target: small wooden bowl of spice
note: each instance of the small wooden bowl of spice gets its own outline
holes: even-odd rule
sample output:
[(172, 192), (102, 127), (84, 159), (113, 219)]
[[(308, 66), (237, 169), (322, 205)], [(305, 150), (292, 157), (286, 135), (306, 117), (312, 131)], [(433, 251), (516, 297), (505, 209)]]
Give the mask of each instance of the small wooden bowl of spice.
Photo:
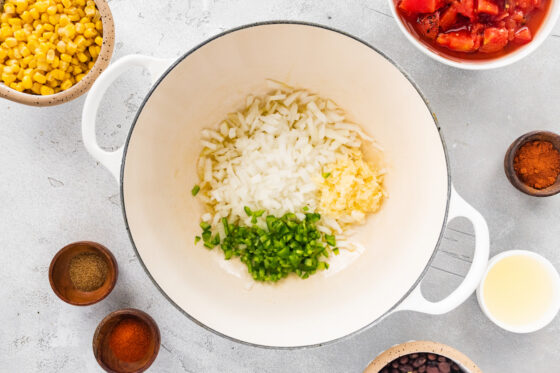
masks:
[(156, 323), (149, 315), (142, 311), (135, 309), (121, 309), (111, 313), (102, 320), (95, 331), (93, 339), (93, 349), (96, 360), (103, 369), (111, 373), (137, 373), (144, 372), (155, 360), (159, 351), (160, 341), (160, 333)]
[(105, 298), (113, 289), (116, 283), (118, 275), (117, 263), (111, 252), (101, 244), (89, 241), (80, 241), (65, 246), (54, 256), (49, 269), (49, 279), (52, 289), (59, 298), (72, 305), (83, 306), (94, 304)]
[(547, 131), (535, 131), (526, 134), (520, 137), (512, 143), (507, 152), (504, 161), (504, 168), (507, 177), (514, 187), (522, 192), (532, 196), (541, 197), (551, 196), (560, 192), (560, 135)]

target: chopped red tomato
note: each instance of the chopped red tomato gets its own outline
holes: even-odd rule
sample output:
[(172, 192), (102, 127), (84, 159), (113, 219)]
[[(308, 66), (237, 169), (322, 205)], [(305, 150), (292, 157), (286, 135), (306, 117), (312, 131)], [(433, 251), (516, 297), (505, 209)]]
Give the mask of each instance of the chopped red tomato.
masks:
[(401, 18), (412, 28), (417, 36), (443, 55), (448, 55), (455, 59), (459, 57), (467, 59), (487, 59), (497, 57), (510, 52), (533, 40), (533, 35), (546, 17), (544, 13), (550, 9), (550, 5), (553, 0), (394, 0)]
[(517, 30), (514, 34), (514, 41), (520, 44), (524, 44), (530, 42), (532, 39), (532, 35), (530, 29), (526, 26), (524, 26)]
[(398, 7), (409, 14), (420, 13), (433, 13), (444, 5), (444, 0), (401, 0)]
[(477, 7), (478, 13), (484, 13), (492, 15), (498, 15), (499, 13), (499, 9), (498, 5), (494, 3), (490, 0), (478, 0), (478, 4)]
[(439, 30), (439, 13), (436, 13), (420, 16), (417, 21), (418, 27), (419, 32), (423, 35), (429, 39), (434, 39), (437, 37)]
[(439, 24), (440, 28), (444, 31), (446, 31), (456, 24), (457, 20), (457, 17), (458, 13), (456, 7), (452, 4), (446, 9), (442, 12), (439, 18)]
[(447, 33), (442, 33), (437, 36), (436, 42), (440, 45), (455, 51), (466, 52), (471, 52), (476, 50), (476, 46), (475, 39), (471, 33), (465, 30), (453, 32)]
[(472, 21), (475, 19), (474, 4), (474, 0), (458, 0), (455, 5), (458, 13), (463, 15), (468, 18)]
[(489, 27), (484, 30), (483, 42), (480, 51), (486, 53), (490, 53), (498, 51), (502, 49), (507, 45), (508, 41), (508, 31), (504, 28)]

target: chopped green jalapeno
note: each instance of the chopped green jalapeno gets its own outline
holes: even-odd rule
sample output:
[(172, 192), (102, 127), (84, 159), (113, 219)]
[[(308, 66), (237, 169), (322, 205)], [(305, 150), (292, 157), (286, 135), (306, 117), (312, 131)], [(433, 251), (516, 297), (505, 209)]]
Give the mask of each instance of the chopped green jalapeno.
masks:
[[(221, 218), (225, 236), (222, 240), (219, 234), (212, 235), (210, 224), (203, 221), (200, 225), (203, 231), (201, 236), (205, 247), (211, 249), (217, 246), (221, 247), (226, 260), (237, 257), (247, 266), (248, 271), (254, 280), (264, 282), (275, 282), (293, 273), (304, 279), (319, 271), (328, 269), (328, 264), (320, 258), (329, 256), (328, 246), (334, 247), (336, 243), (335, 236), (321, 233), (316, 226), (321, 217), (319, 213), (305, 213), (305, 219), (301, 220), (293, 213), (288, 213), (278, 218), (272, 215), (264, 216), (265, 210), (252, 211), (247, 205), (244, 210), (251, 219), (252, 226), (244, 226), (229, 223), (226, 218)], [(267, 224), (265, 230), (263, 224), (258, 224), (259, 217)], [(338, 253), (338, 248), (333, 248), (332, 252)]]

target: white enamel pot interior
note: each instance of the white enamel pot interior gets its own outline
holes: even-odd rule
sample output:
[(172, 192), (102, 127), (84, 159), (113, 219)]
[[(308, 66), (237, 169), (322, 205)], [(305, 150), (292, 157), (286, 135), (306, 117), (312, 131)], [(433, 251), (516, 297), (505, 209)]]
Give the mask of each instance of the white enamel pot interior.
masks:
[[(488, 232), (484, 219), (452, 190), (445, 150), (437, 125), (427, 104), (409, 79), (383, 55), (368, 45), (346, 34), (317, 25), (277, 22), (250, 25), (222, 34), (199, 46), (175, 62), (142, 56), (128, 56), (113, 64), (94, 85), (86, 101), (83, 114), (84, 143), (93, 156), (108, 168), (121, 184), (123, 210), (133, 245), (147, 272), (167, 298), (193, 320), (219, 334), (238, 341), (261, 346), (297, 347), (321, 344), (347, 336), (379, 320), (391, 312), (407, 309), (437, 314), (446, 312), (456, 307), (471, 295), (484, 271), (488, 256)], [(230, 271), (217, 248), (212, 252), (194, 244), (194, 236), (200, 234), (199, 223), (203, 208), (189, 191), (197, 183), (196, 162), (200, 149), (200, 129), (215, 126), (229, 112), (242, 108), (246, 95), (266, 92), (265, 80), (270, 78), (308, 89), (333, 99), (383, 147), (388, 169), (386, 187), (390, 196), (379, 213), (373, 216), (356, 233), (357, 240), (365, 246), (366, 251), (342, 271), (326, 271), (304, 280), (292, 277), (275, 284), (247, 286), (247, 279)], [(140, 110), (124, 147), (113, 153), (103, 151), (95, 142), (95, 115), (103, 93), (112, 82), (133, 65), (145, 66), (152, 74), (155, 84)], [(428, 302), (421, 295), (419, 284), (436, 250), (447, 220), (464, 215), (473, 222), (477, 238), (473, 264), (464, 282), (447, 298), (437, 303)]]

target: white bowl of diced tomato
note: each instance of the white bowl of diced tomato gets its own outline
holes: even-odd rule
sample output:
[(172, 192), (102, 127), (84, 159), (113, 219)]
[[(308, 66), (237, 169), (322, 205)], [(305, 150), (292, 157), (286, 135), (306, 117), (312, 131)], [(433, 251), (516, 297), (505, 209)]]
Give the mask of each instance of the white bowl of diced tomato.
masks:
[(532, 52), (548, 37), (560, 15), (560, 0), (389, 0), (392, 11), (399, 27), (410, 41), (423, 52), (434, 59), (448, 65), (464, 69), (479, 70), (503, 67), (524, 58)]

